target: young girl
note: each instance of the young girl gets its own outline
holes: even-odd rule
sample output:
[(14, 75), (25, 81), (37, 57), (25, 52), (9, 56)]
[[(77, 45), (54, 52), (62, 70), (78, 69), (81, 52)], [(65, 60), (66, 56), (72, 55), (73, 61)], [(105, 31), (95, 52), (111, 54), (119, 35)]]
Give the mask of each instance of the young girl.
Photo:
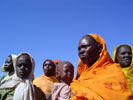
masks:
[(52, 94), (52, 100), (68, 100), (71, 96), (72, 98), (72, 93), (70, 89), (70, 84), (72, 81), (74, 74), (74, 67), (70, 62), (64, 61), (65, 62), (60, 62), (57, 67), (56, 70), (56, 77), (58, 78), (59, 82), (60, 83), (56, 83), (53, 85)]

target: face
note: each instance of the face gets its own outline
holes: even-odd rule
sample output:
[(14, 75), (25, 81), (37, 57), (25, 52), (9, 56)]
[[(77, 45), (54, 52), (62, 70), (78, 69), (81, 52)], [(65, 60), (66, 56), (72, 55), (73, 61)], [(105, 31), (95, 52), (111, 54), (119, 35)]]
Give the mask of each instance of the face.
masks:
[(83, 63), (88, 64), (88, 66), (93, 64), (99, 57), (99, 50), (98, 45), (94, 39), (88, 36), (86, 36), (82, 38), (79, 42), (78, 50), (78, 54)]
[(54, 63), (53, 63), (50, 61), (46, 61), (43, 66), (43, 69), (46, 76), (54, 76), (55, 74), (55, 67)]
[(120, 64), (122, 68), (129, 67), (131, 65), (132, 57), (132, 52), (130, 47), (128, 46), (121, 46), (118, 50), (116, 56), (116, 61)]
[(16, 72), (18, 76), (19, 77), (23, 79), (28, 78), (28, 77), (30, 74), (32, 70), (32, 64), (29, 56), (27, 55), (24, 55), (20, 56), (18, 59), (17, 57), (16, 66)]
[(11, 56), (7, 56), (9, 57), (6, 59), (4, 67), (5, 71), (12, 72), (14, 72), (14, 69)]
[(70, 84), (72, 81), (74, 73), (74, 68), (72, 64), (68, 63), (62, 63), (64, 64), (60, 64), (59, 67), (60, 68), (59, 73), (60, 81), (67, 83), (65, 84)]

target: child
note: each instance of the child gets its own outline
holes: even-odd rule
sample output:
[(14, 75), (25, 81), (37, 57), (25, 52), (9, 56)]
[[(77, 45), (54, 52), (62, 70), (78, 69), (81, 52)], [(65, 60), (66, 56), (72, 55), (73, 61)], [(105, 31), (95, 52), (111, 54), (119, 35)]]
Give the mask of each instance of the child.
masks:
[(33, 86), (31, 81), (32, 79), (32, 73), (33, 75), (35, 65), (34, 62), (33, 58), (27, 53), (22, 53), (18, 55), (16, 59), (13, 63), (15, 67), (14, 66), (14, 71), (15, 73), (9, 78), (4, 82), (1, 84), (0, 89), (0, 100), (36, 100), (35, 97), (34, 87)]
[(70, 84), (72, 81), (74, 74), (74, 67), (70, 62), (66, 61), (62, 62), (60, 62), (57, 67), (56, 70), (56, 77), (58, 78), (59, 82), (60, 83), (56, 83), (53, 85), (52, 94), (52, 100), (68, 100), (71, 96), (72, 98), (72, 93), (70, 89)]

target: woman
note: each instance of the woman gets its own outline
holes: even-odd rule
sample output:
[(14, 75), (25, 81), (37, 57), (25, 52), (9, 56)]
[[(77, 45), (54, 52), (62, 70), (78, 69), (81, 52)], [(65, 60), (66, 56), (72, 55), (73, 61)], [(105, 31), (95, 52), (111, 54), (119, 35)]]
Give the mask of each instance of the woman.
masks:
[(133, 50), (132, 46), (125, 44), (121, 44), (123, 45), (119, 45), (114, 49), (113, 56), (113, 61), (120, 64), (121, 67), (123, 72), (124, 72), (125, 75), (129, 85), (132, 91), (133, 91), (133, 73), (132, 75), (133, 71)]
[(0, 83), (4, 82), (6, 79), (9, 79), (7, 78), (14, 74), (14, 70), (13, 61), (15, 61), (17, 56), (12, 54), (11, 56), (10, 54), (1, 68), (2, 71), (7, 73), (7, 75), (4, 75), (0, 77)]
[(83, 36), (79, 42), (78, 50), (79, 60), (77, 72), (77, 75), (75, 79), (71, 84), (71, 89), (74, 95), (70, 100), (132, 100), (132, 93), (127, 83), (126, 79), (121, 70), (119, 65), (113, 62), (107, 51), (106, 46), (104, 41), (99, 35), (95, 34), (88, 34), (90, 35)]

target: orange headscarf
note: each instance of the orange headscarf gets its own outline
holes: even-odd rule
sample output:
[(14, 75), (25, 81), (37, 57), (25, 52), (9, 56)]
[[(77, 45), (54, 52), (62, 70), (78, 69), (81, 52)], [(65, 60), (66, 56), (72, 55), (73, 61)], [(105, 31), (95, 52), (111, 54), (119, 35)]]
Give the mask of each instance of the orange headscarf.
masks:
[(102, 51), (101, 51), (99, 59), (90, 67), (88, 67), (85, 63), (84, 65), (80, 59), (79, 58), (77, 73), (76, 79), (71, 83), (71, 89), (74, 95), (70, 100), (129, 100), (130, 96), (132, 96), (132, 93), (128, 85), (123, 73), (122, 72), (119, 65), (113, 62), (107, 51), (106, 46), (104, 41), (99, 35), (93, 34), (88, 34), (90, 35), (100, 44), (102, 45)]

